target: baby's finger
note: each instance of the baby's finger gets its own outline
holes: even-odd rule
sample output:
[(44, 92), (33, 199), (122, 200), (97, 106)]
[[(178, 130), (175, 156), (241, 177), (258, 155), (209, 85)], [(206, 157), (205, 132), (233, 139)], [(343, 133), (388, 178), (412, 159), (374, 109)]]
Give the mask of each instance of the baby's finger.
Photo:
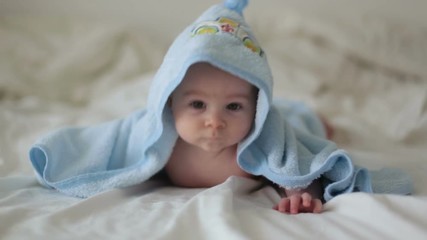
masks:
[(303, 207), (308, 208), (310, 208), (312, 203), (312, 198), (311, 194), (310, 194), (306, 192), (305, 192), (301, 195), (302, 201), (302, 203)]
[(314, 199), (313, 202), (313, 211), (311, 212), (316, 213), (321, 213), (323, 209), (323, 204), (320, 199)]
[(289, 211), (289, 199), (287, 198), (282, 198), (279, 202), (274, 208), (276, 210), (282, 213), (285, 213)]
[(290, 202), (290, 210), (289, 210), (291, 214), (297, 214), (299, 211), (301, 201), (301, 197), (298, 195), (294, 195), (289, 198)]

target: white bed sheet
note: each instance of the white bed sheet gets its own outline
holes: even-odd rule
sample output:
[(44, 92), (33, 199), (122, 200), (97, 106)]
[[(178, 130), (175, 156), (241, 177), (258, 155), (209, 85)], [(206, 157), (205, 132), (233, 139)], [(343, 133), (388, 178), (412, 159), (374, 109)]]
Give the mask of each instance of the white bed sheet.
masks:
[[(256, 2), (248, 8), (247, 20), (253, 28), (268, 55), (275, 78), (275, 96), (302, 100), (329, 118), (336, 128), (335, 141), (352, 155), (357, 164), (373, 169), (384, 167), (399, 167), (413, 176), (415, 192), (412, 196), (403, 196), (356, 193), (339, 196), (328, 202), (322, 214), (283, 215), (271, 209), (280, 197), (271, 187), (260, 188), (256, 181), (231, 176), (224, 184), (208, 189), (186, 189), (169, 186), (165, 182), (152, 181), (130, 188), (113, 190), (84, 200), (68, 197), (38, 185), (28, 159), (28, 148), (38, 137), (50, 130), (69, 125), (87, 125), (122, 117), (144, 106), (149, 84), (173, 36), (214, 1), (196, 5), (188, 14), (172, 14), (168, 20), (172, 24), (151, 26), (146, 22), (135, 23), (135, 19), (111, 18), (89, 18), (61, 12), (61, 7), (56, 6), (58, 15), (40, 15), (40, 6), (31, 13), (31, 8), (12, 4), (1, 6), (14, 14), (0, 14), (0, 239), (69, 239), (78, 237), (84, 239), (350, 239), (425, 239), (427, 235), (427, 69), (427, 25), (403, 15), (396, 16), (396, 10), (366, 11), (370, 5), (381, 6), (382, 1), (367, 3), (351, 14), (344, 14), (346, 9), (325, 7), (313, 14), (314, 9), (291, 1), (274, 1)], [(145, 6), (143, 1), (139, 2), (129, 0), (125, 2)], [(150, 5), (154, 14), (161, 5)], [(38, 1), (45, 5), (51, 1)]]

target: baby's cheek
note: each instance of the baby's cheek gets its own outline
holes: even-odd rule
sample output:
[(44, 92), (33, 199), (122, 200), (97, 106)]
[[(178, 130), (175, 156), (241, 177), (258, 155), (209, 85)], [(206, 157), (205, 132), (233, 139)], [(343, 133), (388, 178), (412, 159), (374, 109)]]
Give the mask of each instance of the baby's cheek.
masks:
[(185, 121), (185, 119), (176, 119), (175, 122), (175, 127), (177, 132), (180, 137), (184, 137), (189, 131), (190, 130), (189, 127), (191, 126), (188, 121)]
[(237, 127), (238, 127), (239, 131), (238, 130), (239, 139), (240, 137), (242, 141), (250, 132), (252, 124), (249, 122), (248, 122), (243, 121), (239, 123)]
[(178, 134), (182, 137), (184, 136), (191, 135), (190, 132), (191, 134), (191, 125), (185, 122), (179, 122), (181, 123), (177, 123), (176, 126)]

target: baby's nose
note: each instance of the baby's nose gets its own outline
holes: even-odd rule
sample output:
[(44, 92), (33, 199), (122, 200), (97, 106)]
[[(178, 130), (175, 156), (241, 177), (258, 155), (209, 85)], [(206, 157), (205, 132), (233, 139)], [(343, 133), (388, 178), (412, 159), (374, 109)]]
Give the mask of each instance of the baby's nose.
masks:
[(211, 111), (207, 117), (205, 122), (205, 126), (208, 127), (215, 129), (221, 129), (226, 127), (226, 123), (222, 115), (219, 111)]

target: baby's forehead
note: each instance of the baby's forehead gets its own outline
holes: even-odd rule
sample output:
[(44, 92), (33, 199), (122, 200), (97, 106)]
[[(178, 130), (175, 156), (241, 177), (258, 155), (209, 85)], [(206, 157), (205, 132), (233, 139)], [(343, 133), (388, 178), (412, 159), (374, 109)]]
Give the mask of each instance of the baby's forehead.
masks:
[(221, 98), (224, 100), (242, 98), (252, 101), (256, 101), (258, 97), (258, 89), (247, 81), (227, 72), (208, 63), (203, 62), (194, 64), (190, 67), (189, 67), (185, 76), (171, 95), (172, 98), (179, 96), (187, 98), (198, 97), (208, 97), (216, 99)]
[(203, 85), (204, 84), (217, 84), (231, 87), (231, 85), (247, 88), (256, 87), (248, 81), (208, 63), (204, 62), (200, 62), (192, 65), (188, 68), (186, 73), (180, 84), (180, 85), (197, 84)]

